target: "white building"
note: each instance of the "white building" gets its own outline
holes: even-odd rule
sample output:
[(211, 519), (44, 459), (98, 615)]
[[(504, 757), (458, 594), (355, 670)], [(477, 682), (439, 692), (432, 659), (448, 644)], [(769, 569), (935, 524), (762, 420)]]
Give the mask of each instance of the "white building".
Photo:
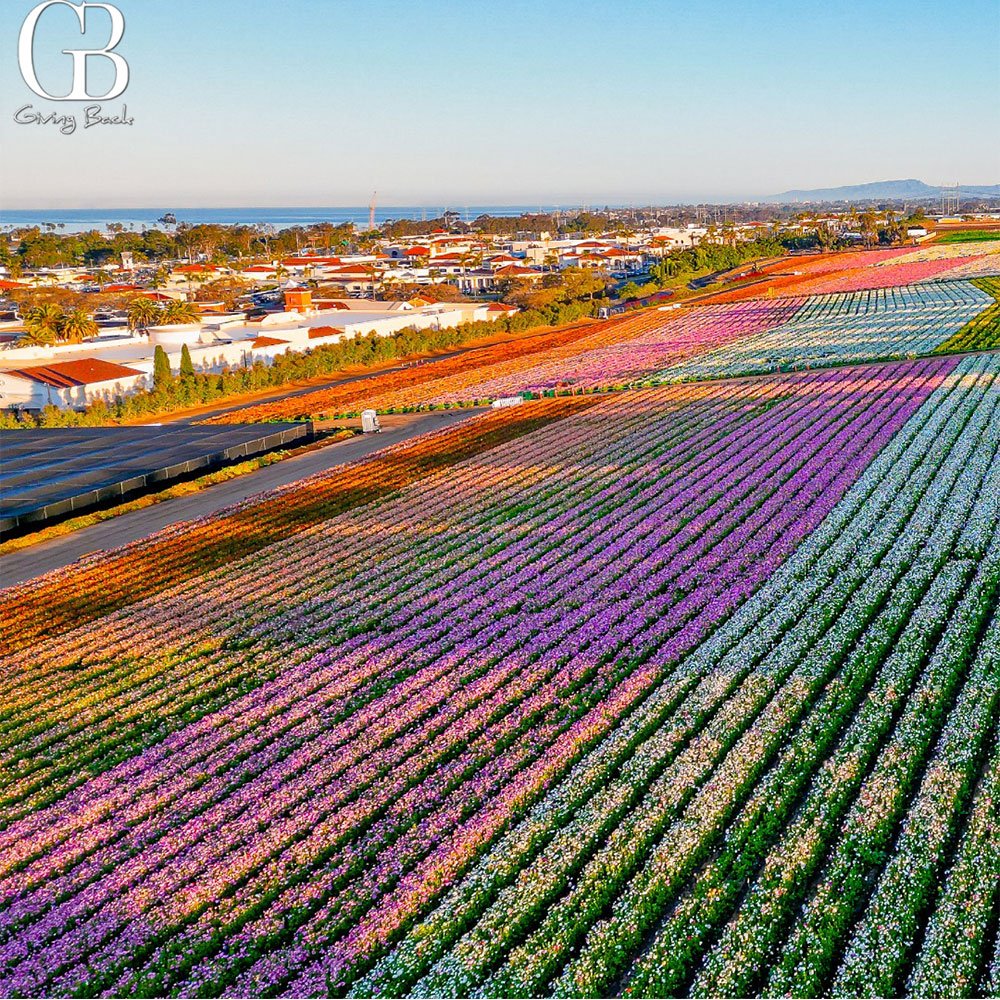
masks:
[(208, 373), (270, 361), (289, 351), (307, 351), (359, 335), (385, 336), (407, 328), (444, 330), (470, 321), (493, 321), (517, 311), (512, 307), (493, 303), (477, 302), (416, 305), (409, 303), (351, 299), (321, 301), (326, 308), (313, 308), (308, 290), (289, 291), (287, 299), (297, 307), (268, 315), (258, 322), (248, 322), (241, 316), (205, 316), (201, 323), (164, 325), (150, 328), (146, 337), (124, 337), (106, 344), (97, 339), (81, 344), (24, 349), (51, 363), (3, 369), (3, 355), (15, 352), (0, 352), (0, 408), (38, 409), (47, 404), (76, 408), (100, 398), (111, 400), (146, 387), (151, 383), (156, 346), (163, 347), (174, 372), (178, 372), (185, 345), (196, 372)]
[(52, 364), (0, 371), (0, 407), (8, 409), (39, 410), (49, 404), (64, 408), (81, 409), (100, 399), (110, 401), (145, 387), (147, 380), (145, 371), (96, 358), (84, 358), (76, 360), (56, 362)]

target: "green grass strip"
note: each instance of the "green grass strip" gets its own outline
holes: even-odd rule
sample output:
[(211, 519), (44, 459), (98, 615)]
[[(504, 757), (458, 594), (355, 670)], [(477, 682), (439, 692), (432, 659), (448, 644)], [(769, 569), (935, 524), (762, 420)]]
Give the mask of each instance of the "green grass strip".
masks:
[(996, 301), (970, 320), (958, 331), (936, 349), (936, 353), (1000, 349), (1000, 277), (985, 277), (972, 279), (972, 284), (992, 295)]

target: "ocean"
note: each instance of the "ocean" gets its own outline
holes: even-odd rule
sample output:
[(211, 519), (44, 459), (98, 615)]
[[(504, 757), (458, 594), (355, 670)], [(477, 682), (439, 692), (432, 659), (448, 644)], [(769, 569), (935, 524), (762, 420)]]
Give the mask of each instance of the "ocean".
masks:
[[(370, 210), (365, 206), (347, 207), (255, 208), (130, 208), (12, 210), (0, 208), (0, 229), (54, 224), (60, 233), (80, 232), (95, 229), (102, 230), (109, 224), (117, 223), (134, 230), (164, 228), (157, 220), (172, 211), (179, 223), (232, 225), (236, 224), (271, 225), (277, 229), (328, 222), (335, 224), (346, 222), (367, 225)], [(377, 223), (395, 219), (431, 219), (439, 217), (448, 207), (457, 212), (463, 221), (473, 221), (478, 215), (509, 216), (530, 212), (566, 210), (575, 206), (530, 205), (414, 206), (381, 206), (376, 209)]]

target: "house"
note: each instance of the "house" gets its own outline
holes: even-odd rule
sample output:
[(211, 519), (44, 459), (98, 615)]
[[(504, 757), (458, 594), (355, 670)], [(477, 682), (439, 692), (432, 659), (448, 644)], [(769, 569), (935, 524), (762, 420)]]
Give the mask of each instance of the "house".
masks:
[(524, 280), (535, 282), (544, 277), (543, 273), (530, 268), (515, 264), (509, 264), (495, 270), (494, 277), (501, 280), (505, 279)]
[(239, 273), (239, 277), (249, 281), (269, 281), (275, 279), (277, 273), (276, 266), (260, 264), (246, 266)]
[(72, 409), (82, 408), (99, 399), (110, 401), (145, 385), (147, 376), (144, 371), (96, 358), (85, 358), (0, 372), (0, 408), (38, 410), (49, 404)]

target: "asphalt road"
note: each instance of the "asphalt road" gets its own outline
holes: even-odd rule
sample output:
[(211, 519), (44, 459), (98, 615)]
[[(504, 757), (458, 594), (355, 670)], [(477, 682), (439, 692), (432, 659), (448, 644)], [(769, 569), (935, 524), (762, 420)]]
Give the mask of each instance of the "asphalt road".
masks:
[(332, 443), (321, 448), (293, 457), (187, 496), (168, 500), (79, 530), (0, 558), (0, 586), (8, 587), (70, 564), (84, 555), (100, 550), (114, 548), (142, 538), (171, 524), (204, 516), (254, 495), (297, 481), (318, 472), (341, 465), (422, 433), (449, 426), (469, 418), (481, 410), (457, 409), (380, 417), (384, 432)]

